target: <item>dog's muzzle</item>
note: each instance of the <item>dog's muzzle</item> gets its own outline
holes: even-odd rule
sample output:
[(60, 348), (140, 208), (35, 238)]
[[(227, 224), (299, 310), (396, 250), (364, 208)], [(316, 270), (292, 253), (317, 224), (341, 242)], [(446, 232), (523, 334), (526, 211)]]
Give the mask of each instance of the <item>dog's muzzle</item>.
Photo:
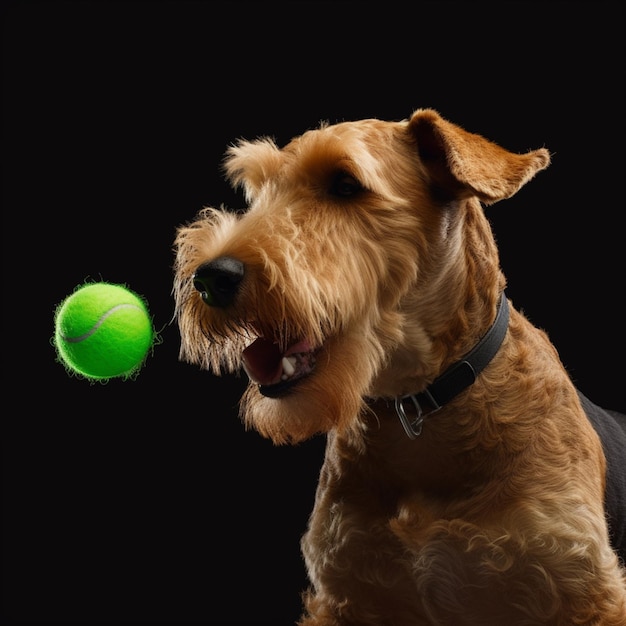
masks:
[(232, 257), (224, 256), (215, 259), (199, 266), (192, 278), (194, 287), (200, 293), (203, 300), (207, 305), (222, 308), (229, 306), (234, 300), (245, 273), (245, 267), (242, 262)]

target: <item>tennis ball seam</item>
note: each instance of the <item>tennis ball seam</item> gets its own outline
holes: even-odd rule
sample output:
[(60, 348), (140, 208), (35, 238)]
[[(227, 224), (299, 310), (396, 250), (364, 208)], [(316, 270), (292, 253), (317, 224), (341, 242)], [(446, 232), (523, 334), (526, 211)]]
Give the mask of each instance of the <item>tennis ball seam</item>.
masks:
[(143, 312), (142, 308), (136, 305), (127, 303), (123, 303), (115, 306), (110, 309), (101, 316), (87, 332), (79, 336), (73, 337), (65, 335), (60, 329), (59, 333), (61, 338), (66, 341), (72, 343), (78, 343), (88, 338), (97, 332), (97, 331), (107, 318), (120, 309), (125, 308), (131, 308)]

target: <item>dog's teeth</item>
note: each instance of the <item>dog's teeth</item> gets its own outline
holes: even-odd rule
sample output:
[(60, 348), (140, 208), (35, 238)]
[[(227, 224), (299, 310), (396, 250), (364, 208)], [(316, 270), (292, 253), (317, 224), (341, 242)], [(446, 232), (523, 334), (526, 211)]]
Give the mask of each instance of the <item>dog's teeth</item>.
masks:
[(283, 373), (282, 380), (286, 379), (290, 377), (294, 374), (296, 361), (295, 357), (283, 357), (282, 360)]

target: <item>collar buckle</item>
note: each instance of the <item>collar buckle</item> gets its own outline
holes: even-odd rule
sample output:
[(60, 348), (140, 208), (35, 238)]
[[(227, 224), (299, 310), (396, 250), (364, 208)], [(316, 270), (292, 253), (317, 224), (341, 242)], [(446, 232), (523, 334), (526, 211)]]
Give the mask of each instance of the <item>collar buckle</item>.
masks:
[[(407, 435), (410, 439), (414, 439), (420, 435), (425, 417), (439, 410), (441, 406), (427, 388), (419, 395), (422, 400), (426, 400), (429, 404), (429, 409), (425, 412), (421, 405), (417, 395), (398, 396), (395, 400), (395, 406), (396, 412)], [(404, 401), (408, 399), (412, 401), (416, 414), (414, 419), (410, 420), (406, 413), (404, 406)]]

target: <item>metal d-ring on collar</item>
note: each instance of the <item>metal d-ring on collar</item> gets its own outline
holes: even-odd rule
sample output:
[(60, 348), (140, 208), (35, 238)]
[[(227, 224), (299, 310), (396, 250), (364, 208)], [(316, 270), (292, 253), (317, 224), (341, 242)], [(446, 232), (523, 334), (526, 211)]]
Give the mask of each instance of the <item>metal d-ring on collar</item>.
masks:
[[(503, 291), (501, 295), (495, 320), (489, 329), (472, 350), (465, 355), (462, 359), (451, 366), (441, 375), (437, 378), (423, 391), (416, 394), (395, 397), (395, 406), (397, 414), (408, 437), (414, 439), (421, 434), (423, 422), (425, 417), (437, 411), (475, 381), (478, 375), (489, 363), (498, 351), (507, 332), (509, 317), (509, 309), (507, 299)], [(407, 415), (404, 406), (406, 399), (411, 401), (416, 414), (415, 418), (411, 420)]]

